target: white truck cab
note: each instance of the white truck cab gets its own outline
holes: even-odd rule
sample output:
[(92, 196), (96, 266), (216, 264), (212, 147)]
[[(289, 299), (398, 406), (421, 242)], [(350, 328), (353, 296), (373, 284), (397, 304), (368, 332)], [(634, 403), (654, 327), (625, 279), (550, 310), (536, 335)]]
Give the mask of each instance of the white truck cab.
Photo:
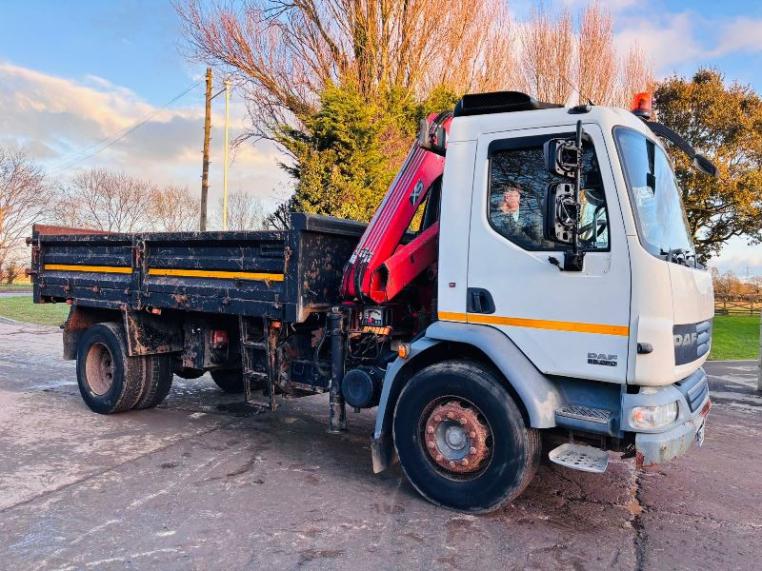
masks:
[[(552, 461), (573, 468), (599, 472), (606, 469), (610, 449), (635, 457), (640, 464), (662, 463), (687, 451), (694, 442), (703, 442), (704, 421), (711, 405), (706, 377), (701, 367), (709, 354), (714, 307), (711, 274), (697, 262), (675, 175), (654, 124), (624, 109), (590, 106), (570, 108), (539, 105), (523, 110), (507, 110), (476, 100), (456, 110), (448, 131), (442, 188), (438, 263), (437, 320), (411, 345), (406, 358), (395, 362), (387, 369), (373, 443), (375, 469), (386, 467), (385, 443), (391, 422), (389, 404), (397, 399), (396, 380), (410, 378), (416, 363), (455, 357), (460, 351), (503, 379), (512, 398), (518, 403), (528, 428), (552, 432), (565, 442), (549, 454)], [(581, 142), (574, 172), (563, 156)], [(677, 141), (702, 167), (712, 166), (681, 140)], [(421, 483), (411, 479), (420, 492), (437, 502)], [(675, 134), (659, 125), (660, 134)]]
[[(594, 107), (584, 114), (571, 114), (564, 108), (454, 118), (451, 128), (443, 184), (439, 266), (438, 313), (441, 320), (491, 326), (505, 333), (543, 374), (641, 386), (671, 385), (699, 369), (709, 353), (709, 334), (699, 342), (694, 330), (712, 319), (714, 307), (711, 275), (699, 266), (669, 257), (669, 251), (692, 252), (693, 248), (676, 182), (662, 144), (645, 123), (633, 114), (620, 109)], [(598, 172), (582, 174), (597, 186), (583, 191), (581, 221), (596, 219), (596, 226), (587, 233), (591, 240), (583, 241), (585, 256), (582, 271), (561, 271), (548, 258), (563, 259), (564, 245), (546, 240), (540, 234), (522, 242), (498, 226), (502, 184), (516, 184), (522, 189), (520, 212), (544, 223), (543, 203), (548, 185), (564, 181), (546, 171), (542, 147), (548, 139), (572, 135), (579, 119), (589, 140), (585, 145), (585, 168)], [(487, 289), (495, 303), (490, 312), (469, 310), (467, 289)], [(656, 189), (646, 185), (649, 176), (655, 179)], [(583, 195), (595, 193), (597, 200), (585, 200)]]

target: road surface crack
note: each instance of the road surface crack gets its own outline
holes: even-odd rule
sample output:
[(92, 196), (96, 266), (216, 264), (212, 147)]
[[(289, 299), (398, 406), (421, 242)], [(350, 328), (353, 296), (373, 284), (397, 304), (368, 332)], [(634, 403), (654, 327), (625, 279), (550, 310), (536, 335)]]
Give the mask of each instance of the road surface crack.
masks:
[(636, 570), (641, 571), (645, 569), (645, 563), (648, 544), (648, 535), (642, 517), (647, 510), (644, 506), (642, 500), (642, 470), (636, 468), (635, 479), (632, 491), (632, 497), (627, 507), (633, 516), (631, 524), (635, 532), (634, 542), (636, 561)]

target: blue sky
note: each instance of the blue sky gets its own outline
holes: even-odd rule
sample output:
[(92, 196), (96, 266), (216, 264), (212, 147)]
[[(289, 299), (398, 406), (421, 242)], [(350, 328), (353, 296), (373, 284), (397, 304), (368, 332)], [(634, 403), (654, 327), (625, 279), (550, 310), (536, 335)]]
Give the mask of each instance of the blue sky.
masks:
[[(162, 182), (179, 182), (195, 189), (200, 171), (200, 127), (202, 119), (203, 88), (201, 84), (164, 111), (160, 107), (202, 77), (203, 65), (186, 59), (178, 20), (171, 2), (162, 0), (86, 1), (4, 0), (0, 22), (0, 143), (21, 144), (51, 169), (51, 177), (61, 176), (69, 166), (86, 167), (104, 164), (154, 178)], [(636, 41), (648, 53), (660, 78), (671, 73), (690, 74), (700, 65), (717, 66), (729, 79), (748, 83), (762, 93), (762, 1), (610, 0), (604, 3), (614, 14), (617, 45), (624, 48)], [(287, 194), (289, 181), (277, 167), (278, 151), (266, 144), (239, 147), (231, 169), (231, 189), (252, 191), (270, 206)], [(762, 274), (762, 247), (751, 248), (736, 240), (717, 261), (720, 268)], [(81, 151), (149, 116), (153, 119), (143, 128), (91, 159)], [(221, 133), (218, 128), (213, 131), (212, 199), (221, 185), (219, 168), (213, 166), (221, 160)], [(233, 99), (234, 135), (244, 129), (248, 120), (241, 100)], [(515, 0), (509, 6), (518, 21), (527, 17), (535, 3), (531, 0)], [(589, 0), (546, 0), (546, 6), (576, 10)], [(221, 101), (215, 105), (215, 125), (221, 125)]]

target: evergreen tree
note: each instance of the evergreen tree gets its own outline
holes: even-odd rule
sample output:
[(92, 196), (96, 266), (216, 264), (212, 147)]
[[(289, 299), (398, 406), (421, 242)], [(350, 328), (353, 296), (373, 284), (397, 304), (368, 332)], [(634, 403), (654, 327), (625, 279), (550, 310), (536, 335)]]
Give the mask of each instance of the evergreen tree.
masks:
[(278, 142), (290, 153), (292, 161), (281, 166), (297, 181), (294, 195), (288, 204), (292, 211), (329, 215), (364, 221), (369, 220), (394, 177), (415, 135), (419, 120), (431, 111), (452, 108), (457, 96), (442, 88), (434, 90), (426, 101), (417, 104), (411, 95), (400, 90), (388, 90), (376, 102), (363, 97), (352, 83), (342, 86), (330, 85), (321, 95), (319, 112), (301, 117), (302, 129), (284, 127), (279, 131)]

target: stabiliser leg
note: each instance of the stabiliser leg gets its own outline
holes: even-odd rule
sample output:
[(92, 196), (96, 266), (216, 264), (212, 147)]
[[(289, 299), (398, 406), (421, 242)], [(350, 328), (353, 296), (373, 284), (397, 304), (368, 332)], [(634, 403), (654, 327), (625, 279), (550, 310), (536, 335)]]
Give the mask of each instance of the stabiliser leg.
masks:
[(346, 431), (346, 411), (345, 402), (340, 389), (344, 374), (344, 357), (345, 337), (343, 329), (343, 321), (344, 315), (339, 307), (333, 307), (327, 317), (327, 327), (331, 342), (331, 376), (329, 392), (329, 433), (336, 434)]

